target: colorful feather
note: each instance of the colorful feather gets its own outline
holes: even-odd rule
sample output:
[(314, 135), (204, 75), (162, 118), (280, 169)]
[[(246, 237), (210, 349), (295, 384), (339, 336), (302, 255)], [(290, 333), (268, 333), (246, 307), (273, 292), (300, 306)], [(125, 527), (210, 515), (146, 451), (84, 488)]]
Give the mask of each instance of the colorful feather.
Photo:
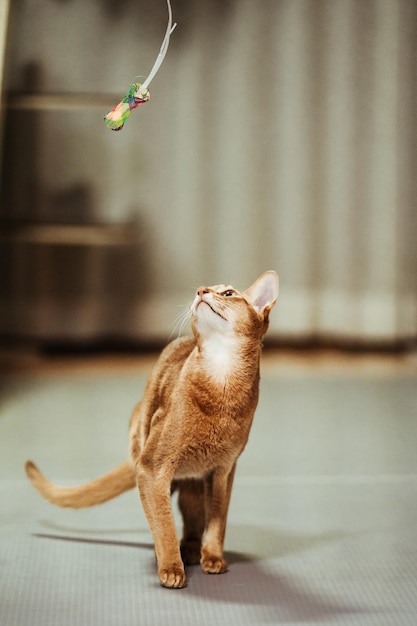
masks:
[(145, 90), (141, 89), (142, 85), (139, 83), (133, 83), (123, 99), (104, 118), (105, 123), (111, 130), (118, 131), (122, 129), (127, 119), (130, 115), (132, 110), (149, 101), (150, 97), (150, 93), (145, 87)]

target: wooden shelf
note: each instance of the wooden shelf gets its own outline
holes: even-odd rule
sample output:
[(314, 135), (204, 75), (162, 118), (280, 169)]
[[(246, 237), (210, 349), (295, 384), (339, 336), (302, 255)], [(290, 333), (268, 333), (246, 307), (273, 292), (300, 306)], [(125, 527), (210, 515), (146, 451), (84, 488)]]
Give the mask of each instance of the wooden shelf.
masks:
[(115, 106), (122, 98), (124, 94), (92, 94), (84, 93), (82, 94), (31, 94), (27, 95), (21, 94), (9, 94), (5, 99), (5, 104), (7, 108), (18, 110), (50, 110), (60, 111), (67, 110), (86, 109), (90, 108), (94, 109), (99, 108), (109, 110)]
[(124, 246), (137, 244), (139, 240), (137, 228), (132, 223), (126, 224), (84, 225), (73, 224), (55, 224), (19, 225), (0, 229), (0, 242), (21, 243), (29, 244), (71, 246)]

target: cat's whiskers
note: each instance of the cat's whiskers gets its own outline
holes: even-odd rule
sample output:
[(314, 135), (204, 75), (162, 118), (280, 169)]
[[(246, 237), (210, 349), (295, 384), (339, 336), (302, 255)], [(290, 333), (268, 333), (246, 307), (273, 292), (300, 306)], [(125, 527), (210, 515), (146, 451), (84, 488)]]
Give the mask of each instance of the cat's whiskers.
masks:
[(190, 305), (189, 304), (185, 305), (179, 305), (182, 310), (177, 313), (172, 331), (169, 337), (169, 342), (177, 331), (177, 337), (181, 336), (186, 325), (190, 318)]

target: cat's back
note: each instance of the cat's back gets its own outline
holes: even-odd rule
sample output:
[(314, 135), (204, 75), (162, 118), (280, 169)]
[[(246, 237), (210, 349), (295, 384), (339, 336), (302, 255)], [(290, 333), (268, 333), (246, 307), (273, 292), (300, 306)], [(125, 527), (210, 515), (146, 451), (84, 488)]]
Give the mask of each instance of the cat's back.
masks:
[(183, 337), (179, 337), (168, 344), (162, 351), (156, 365), (156, 369), (176, 369), (178, 366), (180, 369), (196, 345), (196, 339), (192, 336), (185, 336)]
[[(141, 401), (134, 408), (130, 421), (131, 456), (134, 463), (144, 447), (150, 433), (151, 427), (159, 432), (162, 425), (161, 417), (165, 416), (168, 407), (171, 403), (184, 365), (196, 345), (196, 340), (191, 336), (177, 338), (168, 344), (162, 351), (151, 371), (147, 381)], [(159, 426), (155, 425), (158, 420)]]
[(195, 337), (189, 336), (177, 338), (168, 344), (162, 351), (150, 375), (147, 386), (148, 390), (154, 398), (171, 393), (179, 378), (182, 369), (186, 361), (196, 345)]

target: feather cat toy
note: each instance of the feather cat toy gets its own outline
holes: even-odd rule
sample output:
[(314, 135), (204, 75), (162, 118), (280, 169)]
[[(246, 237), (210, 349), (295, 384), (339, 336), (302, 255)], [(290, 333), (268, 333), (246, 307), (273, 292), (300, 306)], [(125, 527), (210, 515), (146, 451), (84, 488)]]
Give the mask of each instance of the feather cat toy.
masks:
[(122, 129), (127, 119), (130, 115), (132, 110), (133, 110), (142, 104), (148, 102), (150, 98), (150, 94), (147, 89), (143, 89), (141, 83), (133, 83), (128, 92), (120, 103), (105, 116), (104, 119), (105, 123), (111, 130), (118, 131)]
[(143, 104), (149, 101), (150, 97), (150, 93), (148, 87), (151, 81), (158, 71), (165, 57), (169, 44), (170, 37), (177, 24), (172, 25), (172, 12), (170, 2), (171, 1), (167, 0), (168, 12), (168, 23), (166, 33), (157, 58), (148, 76), (143, 83), (133, 83), (130, 87), (124, 98), (104, 117), (104, 121), (107, 127), (114, 131), (118, 131), (122, 129), (127, 119), (133, 110)]

